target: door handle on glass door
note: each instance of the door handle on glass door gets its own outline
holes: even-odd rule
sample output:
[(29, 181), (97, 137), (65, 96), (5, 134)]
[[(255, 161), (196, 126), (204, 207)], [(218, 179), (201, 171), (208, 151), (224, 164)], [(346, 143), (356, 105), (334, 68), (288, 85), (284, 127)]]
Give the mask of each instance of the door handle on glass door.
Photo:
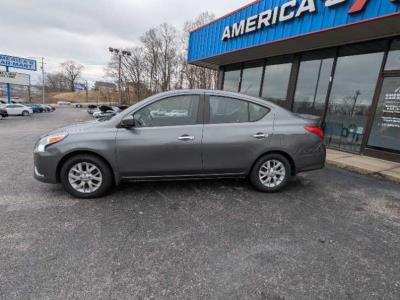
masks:
[(190, 136), (185, 134), (186, 135), (183, 135), (179, 137), (178, 136), (178, 140), (183, 141), (190, 141), (195, 139), (195, 138), (194, 136)]

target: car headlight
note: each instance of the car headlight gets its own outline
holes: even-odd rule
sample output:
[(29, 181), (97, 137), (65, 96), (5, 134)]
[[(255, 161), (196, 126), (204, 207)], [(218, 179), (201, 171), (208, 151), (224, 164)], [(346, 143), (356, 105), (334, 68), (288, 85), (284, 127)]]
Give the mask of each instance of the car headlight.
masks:
[(47, 136), (41, 139), (38, 143), (36, 149), (37, 152), (45, 152), (46, 148), (51, 145), (59, 142), (65, 139), (68, 135), (67, 133), (61, 133), (63, 134), (59, 134)]

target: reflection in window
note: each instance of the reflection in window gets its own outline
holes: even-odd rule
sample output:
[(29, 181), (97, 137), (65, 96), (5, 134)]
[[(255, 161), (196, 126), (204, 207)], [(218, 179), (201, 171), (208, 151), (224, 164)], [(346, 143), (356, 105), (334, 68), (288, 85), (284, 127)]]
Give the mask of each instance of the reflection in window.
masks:
[(393, 41), (390, 52), (389, 52), (385, 68), (386, 71), (395, 70), (400, 70), (400, 40), (396, 40), (394, 41)]
[(237, 123), (248, 122), (249, 116), (248, 106), (248, 102), (236, 99), (224, 97), (212, 96), (210, 98), (210, 124), (231, 123)]
[(262, 94), (263, 99), (277, 103), (278, 105), (285, 106), (287, 105), (287, 94), (292, 65), (292, 63), (287, 63), (283, 64), (271, 65), (266, 66)]
[(249, 121), (251, 122), (255, 122), (261, 120), (270, 110), (267, 108), (253, 103), (249, 103)]
[(328, 58), (328, 59), (305, 61), (301, 61), (295, 96), (293, 111), (297, 113), (316, 115), (317, 116), (322, 117), (325, 108), (325, 104), (333, 63), (333, 58)]
[(225, 71), (224, 75), (224, 79), (223, 90), (228, 91), (234, 92), (238, 92), (239, 88), (240, 78), (240, 73), (241, 73), (240, 69), (237, 70)]
[(259, 95), (262, 73), (263, 69), (262, 65), (257, 67), (252, 67), (244, 68), (243, 71), (242, 77), (241, 90), (240, 92), (251, 96), (258, 97)]
[(384, 81), (373, 125), (368, 144), (369, 146), (388, 149), (396, 151), (400, 151), (400, 77), (386, 77)]
[(134, 114), (133, 117), (140, 128), (141, 127), (148, 127), (171, 126), (193, 125), (197, 123), (197, 115), (199, 99), (199, 95), (186, 95), (182, 96), (178, 96), (172, 97), (158, 101), (145, 107)]
[(383, 57), (383, 52), (339, 57), (338, 60), (328, 107), (325, 132), (326, 132), (326, 143), (331, 146), (350, 151), (359, 152), (361, 143), (365, 132), (365, 128), (377, 81), (379, 72)]

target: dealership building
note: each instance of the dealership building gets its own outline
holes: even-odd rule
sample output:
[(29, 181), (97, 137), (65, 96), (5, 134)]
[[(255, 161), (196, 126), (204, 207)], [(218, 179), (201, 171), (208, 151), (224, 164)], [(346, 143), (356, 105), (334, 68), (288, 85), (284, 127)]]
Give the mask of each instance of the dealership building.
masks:
[(327, 146), (332, 149), (378, 157), (390, 160), (400, 161), (400, 1), (379, 0), (259, 0), (245, 6), (191, 32), (190, 37), (188, 59), (191, 64), (219, 70), (218, 88), (250, 95), (274, 102), (296, 113), (316, 115), (320, 117), (325, 129)]

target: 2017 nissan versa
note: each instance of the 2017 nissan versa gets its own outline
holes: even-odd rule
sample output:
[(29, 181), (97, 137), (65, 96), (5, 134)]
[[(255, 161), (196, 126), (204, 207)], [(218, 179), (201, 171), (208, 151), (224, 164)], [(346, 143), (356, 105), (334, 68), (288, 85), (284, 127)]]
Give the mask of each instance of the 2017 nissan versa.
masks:
[(93, 198), (102, 196), (114, 186), (125, 180), (146, 180), (233, 177), (248, 177), (256, 189), (265, 192), (278, 191), (286, 185), (290, 177), (300, 172), (324, 168), (326, 151), (323, 141), (323, 132), (315, 120), (304, 119), (270, 102), (240, 94), (218, 91), (196, 90), (183, 90), (158, 94), (138, 103), (111, 119), (78, 124), (59, 129), (42, 136), (35, 146), (34, 155), (34, 170), (35, 178), (42, 182), (53, 183), (61, 182), (65, 189), (74, 196), (81, 198)]

